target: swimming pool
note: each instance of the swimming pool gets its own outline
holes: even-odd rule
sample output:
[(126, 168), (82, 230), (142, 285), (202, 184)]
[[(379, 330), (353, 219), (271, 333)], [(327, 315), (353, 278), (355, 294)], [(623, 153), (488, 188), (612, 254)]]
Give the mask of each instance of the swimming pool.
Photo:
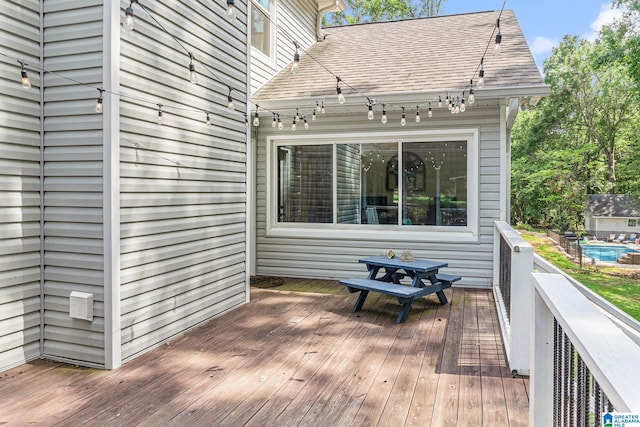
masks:
[(596, 259), (607, 262), (615, 262), (626, 253), (637, 253), (638, 251), (623, 245), (598, 245), (591, 244), (587, 245), (582, 245), (582, 254), (587, 257)]

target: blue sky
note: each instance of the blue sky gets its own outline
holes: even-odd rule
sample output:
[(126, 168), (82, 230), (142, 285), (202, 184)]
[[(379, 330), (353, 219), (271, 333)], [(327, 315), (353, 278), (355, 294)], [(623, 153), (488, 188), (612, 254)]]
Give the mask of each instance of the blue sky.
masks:
[[(507, 0), (505, 7), (514, 11), (539, 67), (542, 68), (543, 61), (551, 54), (552, 48), (560, 42), (565, 34), (577, 35), (589, 39), (593, 39), (603, 24), (607, 24), (622, 13), (611, 9), (611, 3), (604, 0)], [(447, 0), (440, 14), (452, 14), (501, 9), (504, 0)]]

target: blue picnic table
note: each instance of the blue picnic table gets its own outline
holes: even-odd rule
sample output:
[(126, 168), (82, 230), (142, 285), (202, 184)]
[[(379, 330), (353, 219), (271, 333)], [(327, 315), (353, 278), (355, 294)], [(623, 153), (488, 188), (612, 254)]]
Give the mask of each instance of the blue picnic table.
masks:
[[(365, 264), (369, 273), (367, 278), (353, 278), (341, 280), (340, 284), (346, 286), (350, 293), (360, 292), (352, 312), (360, 311), (370, 291), (379, 292), (397, 297), (402, 307), (396, 322), (401, 323), (405, 321), (408, 316), (412, 304), (415, 299), (431, 294), (436, 293), (441, 304), (447, 304), (447, 298), (443, 291), (461, 278), (457, 276), (448, 275), (439, 273), (439, 269), (449, 266), (446, 262), (417, 259), (410, 261), (403, 261), (398, 257), (390, 258), (384, 255), (360, 259), (359, 262)], [(400, 281), (405, 277), (411, 277), (411, 285), (403, 285)]]

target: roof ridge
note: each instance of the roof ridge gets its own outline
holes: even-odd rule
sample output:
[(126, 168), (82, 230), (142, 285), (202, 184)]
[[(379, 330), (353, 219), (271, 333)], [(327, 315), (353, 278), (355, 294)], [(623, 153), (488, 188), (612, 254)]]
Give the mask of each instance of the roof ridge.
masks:
[(465, 12), (453, 14), (443, 15), (430, 16), (416, 17), (396, 19), (384, 21), (370, 22), (363, 22), (351, 24), (339, 25), (324, 27), (322, 28), (327, 30), (334, 29), (363, 26), (378, 24), (386, 24), (402, 22), (423, 20), (443, 18), (457, 17), (466, 15), (470, 15), (492, 13), (500, 12), (496, 10), (487, 10), (485, 11)]

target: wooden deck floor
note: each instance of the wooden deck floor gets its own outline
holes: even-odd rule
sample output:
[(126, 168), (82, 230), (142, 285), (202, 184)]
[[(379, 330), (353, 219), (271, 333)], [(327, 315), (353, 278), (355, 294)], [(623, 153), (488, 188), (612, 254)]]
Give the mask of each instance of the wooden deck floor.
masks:
[[(489, 291), (456, 289), (446, 290), (450, 303), (441, 307), (434, 294), (416, 302), (408, 320), (402, 326), (394, 323), (400, 307), (394, 299), (372, 293), (361, 313), (350, 313), (355, 297), (341, 290), (338, 295), (253, 289), (251, 303), (216, 319), (110, 372), (71, 366), (53, 362), (37, 361), (0, 374), (0, 425), (83, 425), (294, 426), (340, 426), (344, 425), (381, 426), (525, 426), (528, 422), (528, 380), (512, 378), (506, 366), (492, 295)], [(313, 282), (312, 286), (324, 291), (336, 289), (335, 282)]]

